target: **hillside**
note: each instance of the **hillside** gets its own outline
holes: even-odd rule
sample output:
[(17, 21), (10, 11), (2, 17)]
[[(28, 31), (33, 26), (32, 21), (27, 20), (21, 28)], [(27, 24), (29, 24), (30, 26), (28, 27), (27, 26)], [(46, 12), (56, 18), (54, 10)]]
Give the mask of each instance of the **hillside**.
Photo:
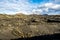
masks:
[(45, 35), (51, 34), (60, 33), (60, 21), (59, 18), (60, 20), (60, 15), (48, 15), (50, 16), (46, 15), (48, 16), (38, 15), (6, 15), (0, 14), (0, 39), (9, 39), (22, 38), (32, 37), (36, 36)]

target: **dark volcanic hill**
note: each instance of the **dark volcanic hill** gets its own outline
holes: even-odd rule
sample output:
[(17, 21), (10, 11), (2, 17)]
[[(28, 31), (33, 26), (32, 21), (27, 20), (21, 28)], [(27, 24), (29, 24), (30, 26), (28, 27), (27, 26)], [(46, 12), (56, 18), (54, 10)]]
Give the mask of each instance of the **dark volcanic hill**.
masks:
[(22, 38), (32, 37), (37, 36), (46, 35), (51, 34), (60, 33), (60, 15), (45, 15), (47, 16), (39, 15), (6, 15), (0, 14), (0, 39), (9, 39)]

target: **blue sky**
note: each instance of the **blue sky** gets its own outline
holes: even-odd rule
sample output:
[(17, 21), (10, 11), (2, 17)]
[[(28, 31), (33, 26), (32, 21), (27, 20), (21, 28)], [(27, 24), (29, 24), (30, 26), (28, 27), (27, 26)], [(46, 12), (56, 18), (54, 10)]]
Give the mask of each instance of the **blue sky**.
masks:
[(30, 3), (34, 4), (38, 4), (46, 2), (49, 2), (49, 0), (29, 0)]
[(55, 14), (53, 15), (58, 14), (60, 14), (60, 0), (0, 0), (0, 13), (3, 14), (14, 14), (18, 13), (31, 14), (33, 13), (38, 14), (50, 14), (48, 15)]

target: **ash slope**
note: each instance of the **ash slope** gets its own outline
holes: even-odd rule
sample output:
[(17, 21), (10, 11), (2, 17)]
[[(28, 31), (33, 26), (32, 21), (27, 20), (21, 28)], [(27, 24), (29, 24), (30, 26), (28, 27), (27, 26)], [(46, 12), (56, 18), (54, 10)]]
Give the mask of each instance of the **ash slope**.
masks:
[[(48, 34), (60, 33), (60, 20), (54, 21), (54, 20), (56, 20), (56, 18), (60, 19), (60, 15), (50, 15), (50, 16), (47, 15), (47, 16), (43, 16), (43, 15), (2, 15), (2, 14), (0, 15), (0, 39), (15, 39), (15, 38), (27, 38), (28, 37), (40, 36), (40, 35), (48, 35)], [(53, 21), (49, 21), (48, 19), (50, 19), (53, 20)], [(53, 21), (54, 21), (54, 22)]]

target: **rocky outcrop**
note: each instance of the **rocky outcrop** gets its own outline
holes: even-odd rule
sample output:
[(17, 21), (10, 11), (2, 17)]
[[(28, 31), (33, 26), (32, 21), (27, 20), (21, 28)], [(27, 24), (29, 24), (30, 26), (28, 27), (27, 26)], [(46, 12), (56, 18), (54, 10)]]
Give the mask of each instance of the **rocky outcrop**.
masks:
[[(37, 36), (45, 35), (49, 34), (60, 33), (60, 23), (56, 22), (48, 22), (47, 23), (48, 19), (53, 18), (57, 18), (55, 17), (60, 18), (60, 16), (58, 15), (56, 15), (52, 16), (54, 15), (48, 16), (49, 15), (44, 16), (40, 15), (1, 15), (0, 18), (0, 39), (9, 39), (22, 38), (32, 37)], [(57, 21), (58, 21), (58, 20), (57, 19)]]

